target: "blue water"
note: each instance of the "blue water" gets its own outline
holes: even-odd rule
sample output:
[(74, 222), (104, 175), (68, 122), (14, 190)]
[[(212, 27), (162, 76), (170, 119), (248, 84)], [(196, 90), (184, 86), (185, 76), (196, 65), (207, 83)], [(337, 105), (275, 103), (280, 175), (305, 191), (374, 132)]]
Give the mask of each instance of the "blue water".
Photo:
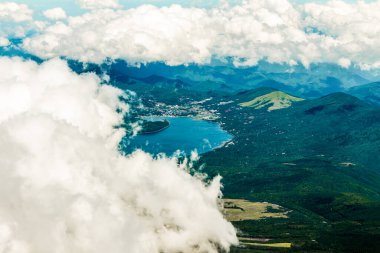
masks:
[(232, 136), (220, 128), (220, 126), (216, 124), (201, 120), (197, 120), (186, 117), (178, 117), (176, 118), (152, 118), (148, 120), (160, 120), (165, 119), (170, 122), (170, 126), (166, 129), (158, 133), (145, 135), (138, 135), (131, 139), (126, 151), (130, 152), (136, 149), (141, 149), (152, 154), (164, 153), (169, 156), (178, 151), (179, 150), (189, 155), (194, 149), (200, 154), (210, 151), (221, 145), (232, 138)]

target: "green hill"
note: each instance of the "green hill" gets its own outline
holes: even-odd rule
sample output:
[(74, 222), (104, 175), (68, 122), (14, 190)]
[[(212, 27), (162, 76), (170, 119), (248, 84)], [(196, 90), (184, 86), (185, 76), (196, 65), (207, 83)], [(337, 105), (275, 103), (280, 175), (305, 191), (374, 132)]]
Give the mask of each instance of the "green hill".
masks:
[[(235, 136), (231, 144), (204, 155), (200, 162), (205, 165), (204, 171), (212, 175), (219, 174), (223, 176), (224, 192), (226, 198), (235, 198), (274, 203), (291, 210), (287, 220), (270, 219), (259, 221), (241, 221), (233, 223), (243, 232), (240, 236), (258, 238), (273, 238), (281, 242), (289, 242), (293, 245), (291, 250), (282, 252), (376, 252), (380, 238), (380, 168), (380, 109), (345, 93), (335, 93), (317, 99), (300, 101), (287, 108), (270, 112), (249, 107), (242, 107), (238, 104), (218, 105), (217, 101), (209, 106), (219, 112), (221, 116), (220, 121), (225, 129)], [(266, 252), (272, 252), (269, 248)], [(238, 250), (236, 252), (247, 252)]]
[(241, 106), (246, 107), (251, 107), (255, 109), (260, 109), (265, 108), (269, 111), (277, 110), (287, 108), (289, 107), (295, 102), (303, 101), (304, 99), (290, 95), (281, 91), (273, 91), (273, 92), (257, 97), (250, 101), (240, 103)]

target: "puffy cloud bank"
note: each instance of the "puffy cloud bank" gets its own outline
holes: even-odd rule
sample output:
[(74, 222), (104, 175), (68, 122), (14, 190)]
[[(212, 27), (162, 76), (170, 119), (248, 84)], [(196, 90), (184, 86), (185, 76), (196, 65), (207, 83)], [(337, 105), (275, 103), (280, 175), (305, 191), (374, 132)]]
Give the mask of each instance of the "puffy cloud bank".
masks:
[(81, 8), (86, 9), (92, 10), (92, 9), (111, 8), (117, 8), (121, 7), (118, 0), (77, 0), (77, 2)]
[(106, 9), (91, 12), (78, 17), (70, 17), (68, 23), (58, 22), (48, 27), (41, 35), (25, 40), (25, 48), (34, 53), (46, 58), (62, 55), (84, 61), (101, 62), (107, 57), (128, 59), (133, 62), (148, 61), (165, 61), (169, 64), (180, 64), (186, 62), (194, 62), (201, 63), (207, 61), (211, 56), (209, 49), (213, 40), (208, 32), (203, 21), (208, 18), (206, 11), (198, 9), (188, 9), (177, 6), (162, 9), (148, 5), (127, 11)]
[(64, 19), (67, 17), (66, 14), (66, 12), (61, 8), (58, 7), (56, 8), (49, 9), (43, 12), (44, 16), (49, 19), (55, 20)]
[(18, 22), (27, 21), (32, 20), (32, 16), (33, 12), (26, 4), (20, 4), (12, 2), (2, 2), (4, 3), (0, 3), (0, 21), (3, 20)]
[(224, 219), (218, 208), (218, 197), (220, 193), (219, 177), (207, 185), (187, 172), (185, 165), (178, 165), (175, 160), (166, 158), (154, 159), (141, 151), (125, 157), (118, 152), (117, 146), (124, 133), (122, 129), (113, 127), (122, 122), (122, 112), (128, 112), (129, 107), (118, 99), (125, 95), (119, 90), (110, 86), (99, 84), (100, 80), (94, 74), (78, 75), (72, 72), (64, 61), (55, 59), (40, 64), (15, 58), (0, 58), (0, 252), (17, 253), (78, 253), (83, 252), (102, 253), (203, 252), (217, 252), (216, 248), (228, 249), (230, 245), (237, 242), (234, 227)]
[[(286, 0), (244, 0), (236, 5), (222, 4), (211, 9), (187, 8), (176, 5), (161, 8), (147, 5), (128, 10), (114, 9), (107, 9), (118, 4), (114, 1), (100, 1), (105, 4), (96, 4), (97, 1), (90, 1), (94, 6), (88, 8), (93, 10), (83, 15), (68, 18), (66, 22), (58, 22), (46, 27), (39, 35), (25, 40), (24, 47), (37, 55), (48, 58), (62, 55), (83, 61), (100, 62), (107, 58), (121, 58), (131, 62), (146, 62), (163, 61), (170, 65), (193, 63), (203, 64), (210, 62), (213, 56), (217, 58), (234, 57), (236, 65), (254, 65), (260, 60), (267, 60), (271, 62), (295, 64), (300, 62), (306, 66), (312, 63), (326, 62), (335, 63), (345, 67), (355, 64), (364, 68), (376, 68), (380, 66), (380, 1), (369, 3), (362, 1), (355, 3), (347, 3), (337, 0), (322, 4), (314, 4), (294, 5)], [(81, 1), (83, 6), (89, 1)]]
[(16, 36), (23, 37), (26, 31), (31, 31), (29, 30), (35, 29), (36, 25), (33, 19), (33, 11), (26, 4), (22, 4), (11, 2), (0, 2), (0, 37), (3, 37), (3, 39), (0, 39), (0, 46), (6, 46), (5, 39), (10, 36)]

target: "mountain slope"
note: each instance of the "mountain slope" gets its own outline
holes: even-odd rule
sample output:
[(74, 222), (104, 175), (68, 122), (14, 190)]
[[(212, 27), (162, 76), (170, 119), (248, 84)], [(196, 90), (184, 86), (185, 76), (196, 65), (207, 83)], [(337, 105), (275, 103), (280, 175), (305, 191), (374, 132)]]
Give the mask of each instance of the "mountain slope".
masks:
[(290, 251), (309, 252), (375, 252), (377, 248), (376, 242), (380, 239), (380, 215), (378, 211), (380, 207), (380, 131), (380, 110), (350, 95), (343, 93), (335, 93), (313, 100), (306, 100), (295, 103), (290, 107), (269, 112), (248, 107), (242, 107), (237, 104), (209, 105), (220, 112), (222, 127), (235, 136), (231, 144), (204, 155), (200, 161), (205, 165), (205, 171), (211, 175), (219, 174), (223, 177), (224, 193), (228, 198), (241, 198), (253, 201), (265, 201), (278, 204), (292, 210), (289, 220), (283, 222), (271, 220), (263, 222), (243, 221), (235, 223), (243, 232), (253, 237), (266, 238), (279, 238), (283, 241), (292, 242), (295, 248)]
[(380, 105), (380, 82), (374, 82), (376, 83), (372, 83), (364, 85), (354, 87), (348, 90), (348, 93), (361, 99), (369, 103), (377, 105)]

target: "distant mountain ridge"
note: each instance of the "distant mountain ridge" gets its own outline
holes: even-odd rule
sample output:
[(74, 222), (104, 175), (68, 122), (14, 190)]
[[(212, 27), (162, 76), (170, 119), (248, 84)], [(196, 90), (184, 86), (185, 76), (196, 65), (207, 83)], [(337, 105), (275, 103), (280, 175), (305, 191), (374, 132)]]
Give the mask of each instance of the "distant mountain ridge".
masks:
[[(235, 68), (229, 61), (225, 62), (215, 61), (207, 65), (198, 65), (194, 64), (174, 66), (169, 66), (162, 62), (132, 65), (122, 60), (109, 60), (101, 64), (85, 63), (73, 60), (67, 59), (71, 68), (77, 73), (94, 72), (101, 77), (109, 77), (109, 81), (115, 85), (124, 84), (132, 80), (137, 80), (148, 83), (156, 83), (175, 82), (180, 86), (187, 86), (190, 91), (216, 91), (233, 93), (237, 91), (252, 89), (264, 86), (271, 87), (293, 95), (308, 98), (317, 98), (334, 92), (345, 91), (354, 95), (361, 86), (373, 83), (380, 79), (379, 71), (365, 71), (355, 67), (343, 68), (337, 65), (325, 63), (311, 64), (308, 69), (301, 65), (290, 66), (285, 64), (272, 64), (261, 60), (256, 66)], [(0, 47), (0, 56), (6, 56), (11, 57), (16, 56), (42, 63), (43, 59), (30, 54), (22, 49), (22, 39), (11, 39), (11, 45), (6, 47)], [(360, 92), (357, 96), (379, 105), (378, 96), (364, 95)], [(348, 87), (356, 87), (351, 89)]]
[(380, 107), (380, 82), (376, 82), (368, 84), (354, 87), (348, 90), (348, 93), (357, 97), (367, 102), (372, 104), (379, 105)]
[(331, 64), (316, 64), (312, 65), (307, 69), (302, 66), (291, 66), (261, 62), (256, 66), (251, 67), (237, 68), (229, 64), (174, 66), (168, 66), (162, 63), (153, 63), (137, 66), (130, 66), (126, 63), (122, 61), (117, 61), (110, 66), (111, 80), (113, 75), (118, 76), (121, 74), (132, 78), (141, 80), (153, 76), (160, 76), (169, 79), (180, 80), (189, 85), (190, 89), (207, 91), (212, 90), (225, 91), (233, 93), (237, 91), (257, 88), (264, 86), (276, 89), (298, 96), (309, 98), (315, 98), (335, 92), (343, 91), (349, 87), (366, 84), (376, 80), (376, 77), (354, 68), (347, 69)]

